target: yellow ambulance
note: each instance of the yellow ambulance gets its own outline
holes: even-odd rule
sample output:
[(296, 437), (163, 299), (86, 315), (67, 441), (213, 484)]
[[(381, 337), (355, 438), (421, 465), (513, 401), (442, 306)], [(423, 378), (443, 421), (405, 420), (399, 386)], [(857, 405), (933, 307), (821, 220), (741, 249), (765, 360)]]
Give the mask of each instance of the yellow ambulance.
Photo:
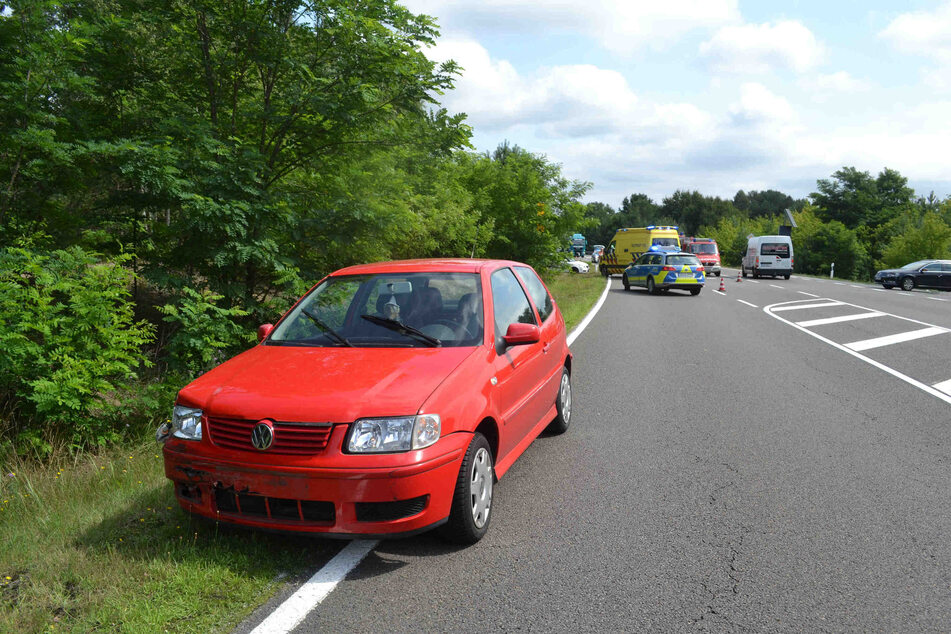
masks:
[(661, 251), (681, 251), (681, 246), (678, 226), (658, 226), (653, 225), (642, 228), (622, 228), (617, 231), (601, 258), (599, 265), (599, 270), (603, 276), (623, 273), (624, 269), (642, 254), (650, 250)]

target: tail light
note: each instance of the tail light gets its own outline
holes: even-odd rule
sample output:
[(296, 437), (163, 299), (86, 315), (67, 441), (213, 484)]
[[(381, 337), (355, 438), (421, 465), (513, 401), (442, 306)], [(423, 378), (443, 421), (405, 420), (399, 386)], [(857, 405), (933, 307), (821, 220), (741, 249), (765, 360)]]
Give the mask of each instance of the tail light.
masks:
[(703, 266), (699, 266), (696, 268), (696, 272), (704, 272), (704, 270), (705, 270)]
[(670, 271), (672, 272), (678, 270), (674, 267), (669, 265), (665, 266), (660, 270), (665, 271)]
[(757, 267), (760, 263), (759, 257), (756, 257), (755, 260), (755, 265), (757, 265)]

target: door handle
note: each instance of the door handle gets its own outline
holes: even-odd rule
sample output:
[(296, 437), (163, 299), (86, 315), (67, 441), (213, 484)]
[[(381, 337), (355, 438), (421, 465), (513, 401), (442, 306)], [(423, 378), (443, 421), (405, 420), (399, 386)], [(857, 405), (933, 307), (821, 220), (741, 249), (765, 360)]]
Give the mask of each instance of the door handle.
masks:
[(552, 343), (550, 341), (543, 346), (543, 353), (547, 353), (551, 347)]

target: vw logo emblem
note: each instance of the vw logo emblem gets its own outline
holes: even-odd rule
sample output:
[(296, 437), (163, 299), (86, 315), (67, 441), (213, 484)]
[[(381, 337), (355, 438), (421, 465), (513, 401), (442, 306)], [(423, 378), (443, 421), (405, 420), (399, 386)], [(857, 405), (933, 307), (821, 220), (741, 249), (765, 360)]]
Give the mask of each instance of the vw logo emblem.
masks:
[(252, 430), (251, 439), (252, 445), (257, 449), (262, 451), (270, 448), (274, 439), (274, 431), (271, 422), (266, 420), (262, 420), (257, 423)]

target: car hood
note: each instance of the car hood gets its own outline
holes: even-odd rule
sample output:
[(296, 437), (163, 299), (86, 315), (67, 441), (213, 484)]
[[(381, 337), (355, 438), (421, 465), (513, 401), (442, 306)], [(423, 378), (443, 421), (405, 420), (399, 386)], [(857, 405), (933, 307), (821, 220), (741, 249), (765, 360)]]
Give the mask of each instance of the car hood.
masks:
[(877, 275), (893, 274), (897, 274), (903, 271), (913, 271), (916, 269), (885, 269), (877, 271)]
[(414, 415), (438, 385), (475, 349), (471, 347), (449, 348), (323, 348), (258, 345), (203, 375), (180, 391), (178, 403), (201, 408), (208, 414), (229, 418), (252, 419), (271, 418), (276, 420), (299, 422), (349, 422), (361, 417)]

